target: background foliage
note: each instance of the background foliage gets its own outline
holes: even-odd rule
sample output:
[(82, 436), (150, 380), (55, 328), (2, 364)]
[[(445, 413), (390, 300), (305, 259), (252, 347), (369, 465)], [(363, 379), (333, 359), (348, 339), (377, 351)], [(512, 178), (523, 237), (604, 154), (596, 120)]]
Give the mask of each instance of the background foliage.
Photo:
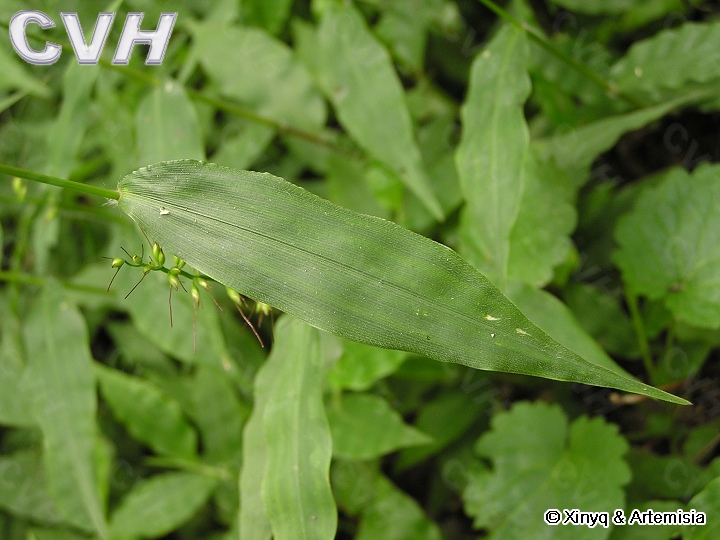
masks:
[[(519, 1), (503, 4), (511, 19), (539, 29), (532, 34), (471, 0), (144, 2), (97, 3), (5, 0), (0, 7), (2, 24), (20, 9), (41, 9), (60, 24), (59, 11), (77, 11), (88, 36), (99, 11), (119, 11), (104, 57), (110, 58), (127, 11), (144, 11), (147, 25), (163, 11), (180, 12), (164, 64), (147, 68), (138, 48), (129, 67), (79, 66), (68, 47), (53, 66), (27, 66), (4, 38), (0, 43), (0, 162), (107, 187), (138, 167), (162, 160), (190, 158), (274, 173), (352, 210), (387, 218), (452, 247), (493, 281), (539, 327), (587, 360), (626, 371), (695, 402), (686, 408), (584, 386), (482, 371), (353, 343), (323, 333), (287, 316), (253, 318), (267, 347), (260, 346), (221, 287), (212, 288), (222, 313), (207, 295), (197, 311), (189, 294), (173, 293), (171, 327), (167, 277), (154, 271), (125, 299), (143, 273), (122, 267), (108, 293), (111, 257), (140, 253), (144, 238), (118, 210), (84, 196), (8, 178), (0, 184), (2, 257), (0, 306), (0, 539), (146, 538), (557, 538), (710, 538), (720, 527), (720, 374), (717, 363), (720, 340), (720, 140), (720, 27), (717, 3), (697, 0)], [(710, 523), (702, 527), (548, 528), (541, 515), (546, 508), (704, 510)], [(41, 37), (68, 45), (61, 25)]]

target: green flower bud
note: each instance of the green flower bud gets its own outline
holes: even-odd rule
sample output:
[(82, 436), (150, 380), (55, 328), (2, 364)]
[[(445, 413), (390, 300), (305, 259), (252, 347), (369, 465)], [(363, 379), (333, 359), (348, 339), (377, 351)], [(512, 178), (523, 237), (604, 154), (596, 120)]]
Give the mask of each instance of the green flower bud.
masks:
[(195, 284), (196, 283), (192, 283), (191, 288), (191, 294), (195, 307), (197, 308), (200, 303), (200, 295), (199, 290)]
[(165, 256), (162, 250), (157, 242), (155, 242), (152, 247), (152, 251), (154, 260), (155, 260), (158, 267), (163, 267), (165, 260)]
[(237, 292), (230, 288), (226, 288), (226, 292), (231, 301), (237, 305), (241, 305), (242, 303), (241, 296)]
[(119, 268), (125, 264), (125, 260), (121, 258), (113, 258), (112, 260), (111, 267), (114, 268)]
[(182, 269), (184, 267), (185, 263), (186, 262), (176, 256), (174, 256), (174, 266), (178, 268), (178, 269)]
[(176, 290), (178, 290), (180, 282), (177, 276), (172, 274), (168, 274), (168, 279), (171, 287), (172, 287)]

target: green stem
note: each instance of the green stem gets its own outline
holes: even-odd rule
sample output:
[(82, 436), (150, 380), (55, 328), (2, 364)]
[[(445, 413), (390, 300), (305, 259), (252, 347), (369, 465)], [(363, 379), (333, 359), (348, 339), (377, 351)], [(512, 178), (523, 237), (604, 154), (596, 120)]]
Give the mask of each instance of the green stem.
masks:
[(0, 163), (0, 174), (5, 174), (10, 176), (23, 178), (32, 181), (52, 185), (90, 195), (104, 197), (108, 199), (118, 200), (120, 196), (118, 192), (104, 188), (42, 174), (6, 165)]
[(637, 297), (627, 289), (625, 295), (633, 326), (638, 342), (644, 366), (652, 382), (654, 375), (655, 370), (653, 364), (651, 353), (641, 314), (638, 306)]
[(478, 0), (485, 6), (492, 11), (499, 17), (521, 30), (526, 31), (530, 39), (583, 76), (601, 89), (610, 96), (619, 98), (636, 108), (641, 108), (645, 105), (635, 98), (624, 93), (613, 83), (608, 81), (603, 77), (559, 48), (555, 47), (541, 31), (534, 27), (513, 17), (510, 13), (498, 6), (491, 0)]

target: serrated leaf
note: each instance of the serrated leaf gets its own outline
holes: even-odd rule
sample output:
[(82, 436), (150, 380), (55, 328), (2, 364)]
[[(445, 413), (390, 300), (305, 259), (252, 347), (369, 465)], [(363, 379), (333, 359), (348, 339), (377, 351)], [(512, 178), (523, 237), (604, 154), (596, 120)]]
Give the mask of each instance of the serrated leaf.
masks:
[(70, 522), (84, 529), (95, 531), (102, 539), (108, 536), (93, 467), (96, 428), (95, 424), (96, 404), (95, 384), (92, 372), (92, 359), (88, 344), (89, 339), (83, 318), (78, 309), (67, 301), (61, 286), (49, 277), (45, 287), (25, 321), (23, 332), (27, 353), (27, 364), (22, 385), (30, 400), (34, 416), (43, 433), (43, 454), (49, 490), (61, 514)]
[(337, 525), (337, 513), (329, 482), (329, 472), (332, 444), (322, 398), (322, 384), (323, 368), (319, 332), (302, 322), (285, 315), (275, 326), (275, 341), (271, 353), (262, 369), (265, 377), (272, 377), (275, 381), (269, 390), (263, 413), (263, 423), (267, 452), (262, 490), (262, 497), (274, 536), (277, 540), (294, 539), (331, 539), (335, 537)]
[(524, 31), (508, 25), (502, 28), (483, 51), (477, 55), (472, 64), (468, 94), (462, 109), (462, 136), (456, 152), (456, 161), (460, 184), (467, 203), (461, 220), (460, 233), (462, 241), (461, 252), (477, 268), (497, 284), (505, 284), (510, 248), (510, 234), (517, 217), (523, 192), (525, 164), (529, 138), (523, 107), (530, 92), (530, 82), (527, 72), (528, 45)]
[(139, 441), (146, 444), (158, 453), (190, 460), (197, 458), (197, 435), (194, 429), (185, 419), (179, 404), (148, 381), (96, 364), (95, 369), (103, 396), (116, 418), (125, 425), (131, 435)]
[(384, 220), (343, 209), (273, 175), (231, 169), (189, 160), (151, 165), (127, 176), (119, 182), (119, 205), (167, 254), (176, 254), (199, 271), (249, 297), (274, 306), (332, 334), (372, 345), (414, 352), (438, 360), (464, 364), (474, 368), (510, 372), (612, 387), (682, 403), (681, 399), (585, 361), (546, 335), (534, 325), (482, 275), (448, 248)]
[(172, 472), (155, 475), (138, 483), (123, 499), (111, 515), (109, 530), (111, 540), (128, 540), (138, 538), (154, 538), (161, 537), (176, 529), (193, 516), (207, 500), (217, 483), (216, 479), (189, 472)]
[(382, 397), (370, 394), (345, 394), (339, 403), (328, 407), (328, 419), (332, 434), (334, 455), (348, 459), (365, 460), (376, 458), (404, 447), (427, 444), (432, 442), (431, 438), (413, 427), (406, 424), (398, 412), (393, 409)]
[(136, 110), (135, 122), (137, 137), (137, 149), (140, 163), (150, 163), (163, 160), (180, 159), (205, 159), (205, 153), (199, 124), (195, 108), (181, 85), (170, 80), (154, 89), (142, 99)]
[(683, 533), (683, 540), (710, 540), (717, 537), (720, 533), (720, 516), (718, 516), (718, 508), (720, 508), (720, 475), (706, 485), (704, 489), (692, 498), (688, 504), (688, 509), (693, 509), (698, 512), (705, 512), (705, 523), (701, 525), (685, 525)]
[(580, 417), (570, 425), (561, 408), (556, 405), (520, 402), (509, 411), (497, 414), (492, 421), (492, 429), (478, 440), (475, 453), (492, 462), (492, 470), (471, 470), (463, 496), (466, 510), (474, 519), (475, 527), (489, 529), (494, 539), (537, 538), (607, 538), (611, 529), (561, 526), (549, 528), (542, 519), (546, 509), (581, 509), (585, 511), (608, 511), (625, 506), (623, 487), (630, 479), (630, 470), (622, 458), (629, 446), (615, 426), (608, 424), (601, 418)]
[(634, 44), (625, 56), (618, 61), (611, 69), (611, 76), (615, 83), (623, 90), (630, 93), (656, 93), (663, 89), (678, 89), (689, 83), (704, 83), (720, 78), (720, 22), (709, 22), (705, 23), (686, 23), (678, 28), (664, 30), (647, 39)]
[(339, 121), (353, 138), (374, 157), (395, 171), (405, 184), (423, 203), (436, 219), (443, 219), (442, 209), (423, 169), (421, 156), (414, 136), (412, 123), (399, 79), (388, 53), (369, 31), (363, 19), (351, 5), (336, 5), (323, 14), (317, 37), (320, 60), (318, 66), (320, 82), (333, 103)]
[(567, 175), (551, 161), (543, 161), (533, 151), (526, 162), (529, 171), (525, 176), (524, 187), (516, 220), (511, 230), (509, 240), (508, 278), (512, 280), (518, 280), (539, 287), (546, 285), (553, 277), (553, 268), (565, 259), (572, 245), (569, 236), (575, 226), (576, 214), (574, 203), (575, 190)]
[(672, 170), (657, 187), (645, 190), (640, 194), (632, 211), (618, 221), (615, 236), (619, 246), (613, 257), (622, 272), (624, 281), (635, 293), (663, 301), (666, 307), (678, 318), (696, 326), (717, 327), (720, 323), (720, 217), (716, 209), (720, 206), (720, 165), (702, 165), (690, 175), (679, 169)]

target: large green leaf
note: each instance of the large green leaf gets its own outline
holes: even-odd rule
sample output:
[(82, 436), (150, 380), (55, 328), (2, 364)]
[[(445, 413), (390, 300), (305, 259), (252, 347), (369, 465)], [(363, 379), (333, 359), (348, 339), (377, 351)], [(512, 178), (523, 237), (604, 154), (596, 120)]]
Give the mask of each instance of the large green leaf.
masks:
[(270, 386), (264, 409), (263, 419), (267, 453), (264, 479), (262, 485), (262, 497), (275, 540), (307, 539), (318, 540), (335, 538), (337, 515), (329, 480), (332, 441), (322, 399), (323, 361), (320, 345), (320, 333), (306, 324), (292, 317), (284, 316), (276, 326), (276, 338), (271, 354), (262, 369), (265, 377), (271, 377), (276, 381)]
[(159, 163), (139, 170), (121, 179), (119, 206), (155, 241), (207, 275), (245, 295), (270, 304), (324, 330), (349, 339), (387, 348), (411, 351), (438, 360), (464, 364), (474, 368), (518, 373), (612, 387), (681, 403), (686, 401), (588, 362), (550, 338), (515, 307), (486, 278), (448, 248), (387, 221), (346, 210), (270, 174), (236, 170), (192, 161)]
[(504, 26), (481, 53), (476, 56), (472, 66), (468, 95), (462, 110), (462, 136), (455, 156), (461, 187), (467, 202), (461, 222), (462, 253), (477, 268), (485, 273), (495, 282), (505, 285), (510, 248), (510, 234), (517, 217), (523, 193), (525, 165), (529, 139), (523, 108), (530, 91), (530, 82), (527, 72), (528, 45), (524, 31), (511, 26)]
[(388, 53), (367, 28), (364, 20), (351, 5), (339, 5), (326, 11), (323, 15), (318, 35), (319, 77), (325, 91), (332, 101), (339, 120), (352, 137), (373, 156), (395, 171), (406, 185), (437, 219), (442, 219), (443, 212), (423, 168), (421, 156), (414, 136), (412, 124), (400, 81)]
[(83, 318), (78, 309), (66, 299), (62, 287), (50, 278), (36, 304), (28, 315), (23, 329), (28, 361), (22, 386), (30, 399), (35, 418), (43, 433), (43, 455), (50, 492), (62, 515), (74, 524), (95, 532), (102, 538), (107, 538), (107, 533), (93, 466), (96, 428), (95, 424), (96, 398), (91, 355), (88, 344), (89, 339)]
[(557, 405), (518, 403), (510, 411), (500, 413), (493, 418), (492, 429), (478, 440), (475, 450), (479, 456), (493, 462), (492, 470), (488, 470), (480, 463), (471, 470), (463, 497), (467, 511), (474, 519), (475, 526), (491, 530), (495, 539), (533, 538), (538, 539), (563, 538), (607, 538), (611, 530), (600, 526), (594, 528), (565, 526), (549, 527), (543, 520), (544, 511), (550, 509), (581, 509), (585, 511), (607, 511), (624, 506), (623, 485), (630, 481), (630, 469), (622, 458), (629, 446), (615, 426), (607, 424), (602, 418), (590, 419), (581, 416), (570, 425), (561, 408)]
[(720, 215), (717, 210), (720, 204), (720, 165), (703, 165), (689, 175), (682, 169), (672, 170), (657, 187), (642, 191), (632, 212), (619, 220), (615, 235), (619, 245), (614, 257), (628, 286), (636, 293), (655, 299), (662, 299), (668, 309), (678, 317), (696, 326), (713, 327), (720, 325)]

